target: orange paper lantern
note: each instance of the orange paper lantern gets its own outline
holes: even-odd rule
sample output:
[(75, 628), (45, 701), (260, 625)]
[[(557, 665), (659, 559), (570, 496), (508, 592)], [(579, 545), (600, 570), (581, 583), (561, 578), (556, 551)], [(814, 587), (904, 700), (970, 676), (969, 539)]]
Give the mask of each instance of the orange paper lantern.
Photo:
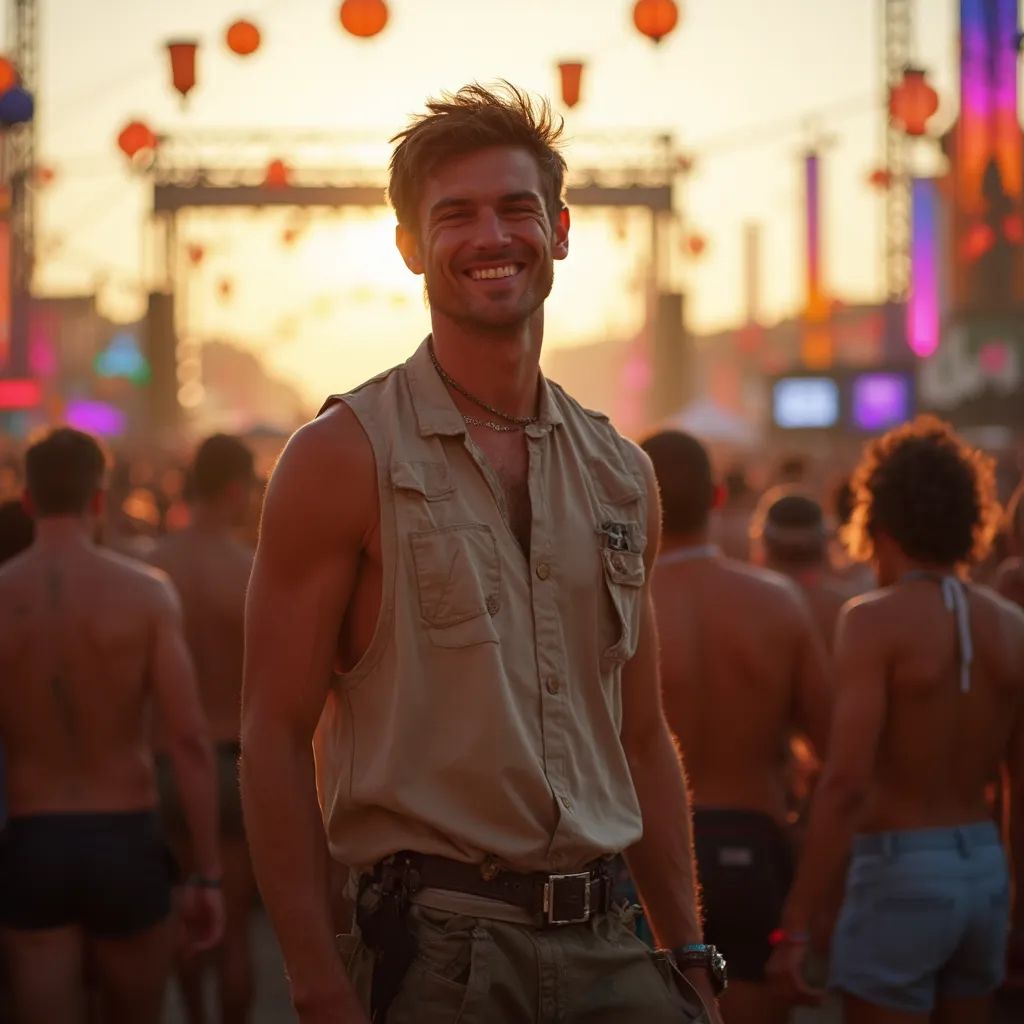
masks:
[(927, 122), (938, 109), (939, 101), (938, 95), (927, 81), (924, 70), (918, 68), (908, 67), (904, 72), (903, 80), (890, 91), (889, 104), (889, 116), (910, 136), (922, 136), (925, 132)]
[(685, 241), (685, 247), (688, 254), (695, 258), (699, 258), (705, 251), (707, 246), (707, 242), (705, 238), (698, 234), (688, 235)]
[(269, 188), (284, 188), (289, 184), (290, 178), (290, 169), (283, 159), (275, 159), (270, 161), (265, 172), (264, 185)]
[(383, 0), (344, 0), (339, 11), (340, 22), (346, 31), (359, 38), (370, 38), (380, 33), (386, 25), (389, 17), (387, 5)]
[(229, 278), (223, 278), (218, 282), (217, 289), (218, 295), (222, 302), (227, 303), (232, 298), (234, 289), (234, 282)]
[(142, 151), (155, 149), (158, 141), (155, 133), (144, 123), (140, 121), (131, 121), (119, 134), (117, 141), (119, 147), (129, 159), (133, 159)]
[(226, 44), (231, 51), (240, 56), (248, 56), (257, 51), (261, 43), (261, 35), (257, 26), (247, 20), (239, 20), (230, 25), (226, 33)]
[(638, 0), (634, 7), (633, 16), (635, 26), (643, 34), (658, 43), (678, 25), (679, 15), (678, 5), (672, 0)]
[(202, 262), (205, 255), (205, 247), (200, 244), (192, 243), (187, 246), (186, 250), (189, 262), (192, 266), (197, 266)]
[(584, 66), (582, 62), (563, 62), (558, 64), (560, 79), (562, 100), (567, 107), (571, 108), (577, 105), (580, 99), (581, 85), (581, 79)]
[(196, 59), (198, 44), (193, 41), (172, 41), (167, 46), (171, 67), (172, 84), (181, 95), (184, 100), (196, 84)]
[(0, 94), (2, 94), (18, 84), (19, 77), (15, 65), (8, 58), (0, 57)]

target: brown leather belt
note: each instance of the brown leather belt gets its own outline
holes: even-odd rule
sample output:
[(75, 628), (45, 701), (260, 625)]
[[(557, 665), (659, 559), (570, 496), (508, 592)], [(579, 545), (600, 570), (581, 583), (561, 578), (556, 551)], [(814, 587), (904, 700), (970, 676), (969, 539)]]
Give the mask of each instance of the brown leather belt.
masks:
[(522, 873), (503, 870), (485, 871), (484, 865), (461, 862), (442, 857), (402, 852), (375, 866), (374, 877), (379, 882), (386, 873), (399, 882), (410, 897), (424, 888), (437, 888), (501, 901), (521, 908), (548, 925), (554, 926), (587, 922), (593, 916), (607, 912), (611, 901), (612, 881), (605, 861), (596, 861), (580, 872), (564, 874)]

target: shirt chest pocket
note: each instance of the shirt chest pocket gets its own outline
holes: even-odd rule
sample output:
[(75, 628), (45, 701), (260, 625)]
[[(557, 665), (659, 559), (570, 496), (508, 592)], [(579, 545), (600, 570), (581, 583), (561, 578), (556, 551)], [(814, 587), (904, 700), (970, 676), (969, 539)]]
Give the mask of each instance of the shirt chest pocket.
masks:
[(390, 467), (391, 484), (396, 496), (397, 525), (400, 535), (406, 533), (421, 620), (435, 646), (453, 648), (500, 642), (492, 618), (500, 609), (501, 567), (496, 539), (487, 524), (471, 522), (451, 522), (461, 516), (453, 500), (455, 490), (446, 461), (395, 462)]
[(628, 661), (636, 653), (646, 572), (643, 555), (646, 546), (644, 493), (635, 476), (603, 460), (593, 460), (591, 467), (599, 504), (596, 531), (600, 548), (603, 578), (610, 608), (611, 628), (611, 642), (604, 649), (604, 657), (619, 662)]

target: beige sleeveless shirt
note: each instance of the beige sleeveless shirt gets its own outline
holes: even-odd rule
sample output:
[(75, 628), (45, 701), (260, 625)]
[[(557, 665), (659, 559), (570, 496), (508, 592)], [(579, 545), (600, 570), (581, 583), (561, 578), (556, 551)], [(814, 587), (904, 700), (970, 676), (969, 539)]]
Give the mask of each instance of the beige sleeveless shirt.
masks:
[(433, 368), (425, 341), (407, 362), (328, 402), (345, 401), (356, 415), (372, 444), (378, 470), (383, 576), (381, 607), (375, 632), (363, 659), (333, 685), (315, 739), (318, 790), (331, 852), (338, 861), (362, 870), (396, 851), (409, 850), (474, 862), (493, 857), (512, 870), (566, 872), (631, 845), (642, 835), (641, 816), (621, 740), (621, 668), (636, 650), (643, 585), (647, 503), (645, 479), (637, 455), (602, 415), (584, 410), (560, 388), (541, 377), (538, 422), (526, 428), (532, 513), (531, 551), (527, 560), (506, 520), (500, 484)]

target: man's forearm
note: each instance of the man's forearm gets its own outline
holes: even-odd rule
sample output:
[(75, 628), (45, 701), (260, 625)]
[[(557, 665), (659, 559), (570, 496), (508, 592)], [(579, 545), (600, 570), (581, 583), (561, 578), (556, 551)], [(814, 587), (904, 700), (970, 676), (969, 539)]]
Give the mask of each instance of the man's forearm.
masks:
[(337, 999), (352, 997), (351, 988), (335, 946), (329, 895), (328, 852), (316, 797), (312, 749), (308, 743), (301, 745), (279, 732), (254, 734), (251, 729), (244, 735), (241, 763), (241, 788), (248, 839), (256, 879), (281, 947), (296, 1007), (332, 1004)]
[(655, 732), (651, 742), (630, 756), (631, 772), (643, 819), (643, 838), (624, 853), (628, 867), (639, 892), (649, 921), (660, 945), (668, 948), (703, 941), (692, 839), (689, 798), (683, 769), (667, 728)]
[(191, 837), (195, 870), (207, 877), (219, 878), (221, 871), (218, 828), (218, 814), (215, 766), (212, 747), (206, 735), (193, 735), (171, 742), (169, 753), (184, 817)]

